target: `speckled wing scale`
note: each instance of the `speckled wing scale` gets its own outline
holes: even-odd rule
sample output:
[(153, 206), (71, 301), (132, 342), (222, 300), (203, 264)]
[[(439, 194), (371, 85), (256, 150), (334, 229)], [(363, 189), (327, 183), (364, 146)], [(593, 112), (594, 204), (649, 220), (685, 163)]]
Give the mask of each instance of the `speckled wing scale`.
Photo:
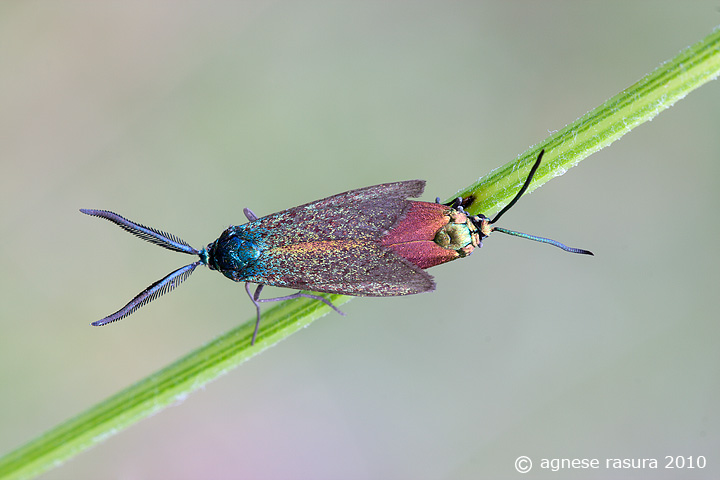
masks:
[(435, 289), (432, 277), (419, 267), (381, 245), (379, 240), (405, 216), (411, 204), (406, 197), (417, 197), (423, 192), (424, 181), (407, 181), (385, 184), (354, 190), (279, 212), (242, 225), (229, 227), (219, 239), (208, 246), (210, 268), (218, 270), (230, 279), (267, 285), (357, 296), (389, 296), (413, 294)]
[[(408, 200), (422, 194), (425, 182), (418, 180), (383, 184), (350, 191), (259, 218), (248, 209), (244, 210), (249, 223), (230, 227), (204, 249), (197, 250), (174, 235), (135, 223), (109, 211), (81, 209), (83, 213), (109, 220), (142, 239), (170, 250), (200, 256), (198, 260), (172, 272), (143, 291), (120, 310), (91, 325), (103, 325), (119, 320), (180, 284), (201, 264), (218, 271), (231, 280), (245, 283), (246, 291), (257, 309), (256, 325), (252, 340), (254, 344), (258, 332), (261, 303), (304, 297), (321, 301), (342, 314), (329, 300), (302, 290), (360, 296), (392, 296), (413, 294), (435, 290), (434, 280), (424, 269), (470, 255), (494, 231), (553, 245), (568, 252), (591, 255), (590, 251), (568, 247), (556, 241), (497, 227), (493, 224), (515, 204), (527, 189), (541, 161), (544, 151), (540, 152), (523, 185), (511, 202), (491, 220), (483, 215), (470, 215), (463, 209), (471, 206), (474, 199), (461, 199), (445, 204)], [(296, 294), (271, 299), (259, 299), (264, 285), (301, 289)], [(249, 282), (258, 285), (254, 293), (250, 293)]]

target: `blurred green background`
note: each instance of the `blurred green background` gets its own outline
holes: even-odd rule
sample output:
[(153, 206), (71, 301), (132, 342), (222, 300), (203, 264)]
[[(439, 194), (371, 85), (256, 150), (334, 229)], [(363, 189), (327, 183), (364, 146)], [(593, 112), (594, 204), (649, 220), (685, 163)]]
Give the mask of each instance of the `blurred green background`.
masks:
[[(142, 289), (189, 259), (144, 243), (105, 222), (80, 215), (78, 207), (110, 209), (139, 222), (172, 232), (197, 247), (212, 242), (227, 225), (244, 223), (243, 206), (263, 215), (350, 189), (383, 182), (419, 178), (428, 180), (425, 199), (447, 197), (612, 96), (720, 24), (717, 1), (591, 2), (5, 2), (0, 5), (0, 292), (0, 454), (9, 451), (251, 317), (254, 311), (241, 286), (203, 268), (174, 292), (119, 323), (98, 330), (87, 325), (119, 308)], [(330, 315), (162, 413), (133, 426), (43, 477), (48, 479), (143, 478), (365, 479), (516, 478), (515, 457), (527, 454), (537, 465), (528, 478), (717, 478), (720, 473), (720, 328), (716, 313), (719, 273), (720, 83), (713, 82), (525, 199), (503, 218), (502, 225), (595, 251), (595, 258), (576, 257), (542, 245), (496, 234), (469, 259), (433, 269), (439, 287), (435, 293), (403, 298), (359, 299), (344, 306), (347, 317)], [(540, 458), (657, 458), (664, 467), (666, 455), (707, 456), (705, 470), (547, 472), (537, 469)]]

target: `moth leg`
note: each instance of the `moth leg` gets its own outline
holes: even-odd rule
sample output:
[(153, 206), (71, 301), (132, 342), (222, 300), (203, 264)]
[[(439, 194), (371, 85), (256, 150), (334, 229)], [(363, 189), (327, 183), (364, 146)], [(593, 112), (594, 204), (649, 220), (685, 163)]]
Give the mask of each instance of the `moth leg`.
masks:
[(261, 316), (260, 301), (259, 303), (258, 298), (264, 286), (265, 285), (260, 284), (256, 289), (254, 294), (251, 294), (250, 289), (249, 283), (247, 281), (245, 284), (245, 289), (252, 302), (256, 306), (257, 316), (255, 327), (253, 335), (251, 342), (251, 345), (254, 345), (258, 333)]
[[(458, 197), (454, 200), (446, 204), (444, 204), (448, 206), (455, 209), (462, 208), (463, 199), (462, 197)], [(440, 197), (436, 197), (435, 202), (435, 203), (440, 204), (441, 202)]]
[(244, 208), (243, 211), (246, 217), (249, 221), (254, 221), (258, 219), (258, 217), (248, 208)]
[(259, 297), (264, 285), (259, 284), (253, 295), (250, 292), (249, 282), (245, 282), (245, 286), (246, 292), (256, 307), (257, 311), (257, 318), (254, 332), (251, 344), (255, 344), (256, 337), (259, 329), (260, 319), (260, 303), (269, 302), (273, 302), (289, 300), (299, 298), (307, 298), (323, 302), (339, 314), (345, 317), (345, 313), (339, 309), (329, 300), (323, 297), (299, 291), (294, 294), (285, 296), (266, 299), (260, 299)]

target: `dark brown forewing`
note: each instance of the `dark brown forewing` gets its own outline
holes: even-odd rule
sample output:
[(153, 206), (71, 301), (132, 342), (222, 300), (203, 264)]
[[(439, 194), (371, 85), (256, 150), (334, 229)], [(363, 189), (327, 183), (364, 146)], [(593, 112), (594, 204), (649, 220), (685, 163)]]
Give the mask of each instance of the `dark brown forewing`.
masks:
[(420, 268), (394, 253), (372, 241), (352, 239), (340, 239), (336, 240), (308, 242), (270, 248), (263, 252), (244, 280), (268, 285), (358, 296), (392, 296), (413, 294), (434, 290), (435, 286), (432, 277)]
[(353, 190), (266, 216), (243, 226), (258, 234), (258, 245), (260, 249), (271, 249), (275, 247), (303, 243), (341, 239), (368, 240), (377, 240), (393, 226), (402, 217), (409, 206), (408, 197), (417, 197), (422, 194), (425, 182), (421, 180), (389, 183)]

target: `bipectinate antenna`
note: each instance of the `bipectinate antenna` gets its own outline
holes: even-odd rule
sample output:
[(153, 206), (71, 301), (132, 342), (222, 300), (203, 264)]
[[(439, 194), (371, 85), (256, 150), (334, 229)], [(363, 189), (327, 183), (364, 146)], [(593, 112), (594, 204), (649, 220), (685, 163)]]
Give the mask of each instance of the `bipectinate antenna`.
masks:
[(174, 235), (149, 227), (144, 226), (131, 221), (113, 212), (104, 210), (80, 209), (82, 213), (111, 221), (123, 229), (144, 240), (170, 250), (183, 253), (200, 255), (201, 259), (176, 270), (151, 285), (136, 296), (125, 306), (118, 311), (98, 321), (92, 323), (93, 326), (102, 326), (119, 320), (131, 314), (141, 307), (168, 292), (187, 279), (197, 266), (205, 263), (204, 250), (202, 252), (195, 249), (186, 242)]
[(189, 277), (196, 267), (203, 263), (199, 259), (198, 261), (180, 268), (174, 271), (151, 285), (131, 300), (128, 304), (118, 311), (98, 321), (91, 323), (92, 326), (102, 326), (119, 320), (133, 313), (138, 309), (164, 294), (169, 292)]
[(190, 254), (199, 254), (200, 252), (192, 247), (186, 242), (172, 234), (138, 224), (127, 219), (111, 211), (87, 209), (80, 209), (81, 212), (88, 215), (103, 218), (112, 222), (119, 226), (123, 229), (144, 240), (167, 249), (178, 252)]

